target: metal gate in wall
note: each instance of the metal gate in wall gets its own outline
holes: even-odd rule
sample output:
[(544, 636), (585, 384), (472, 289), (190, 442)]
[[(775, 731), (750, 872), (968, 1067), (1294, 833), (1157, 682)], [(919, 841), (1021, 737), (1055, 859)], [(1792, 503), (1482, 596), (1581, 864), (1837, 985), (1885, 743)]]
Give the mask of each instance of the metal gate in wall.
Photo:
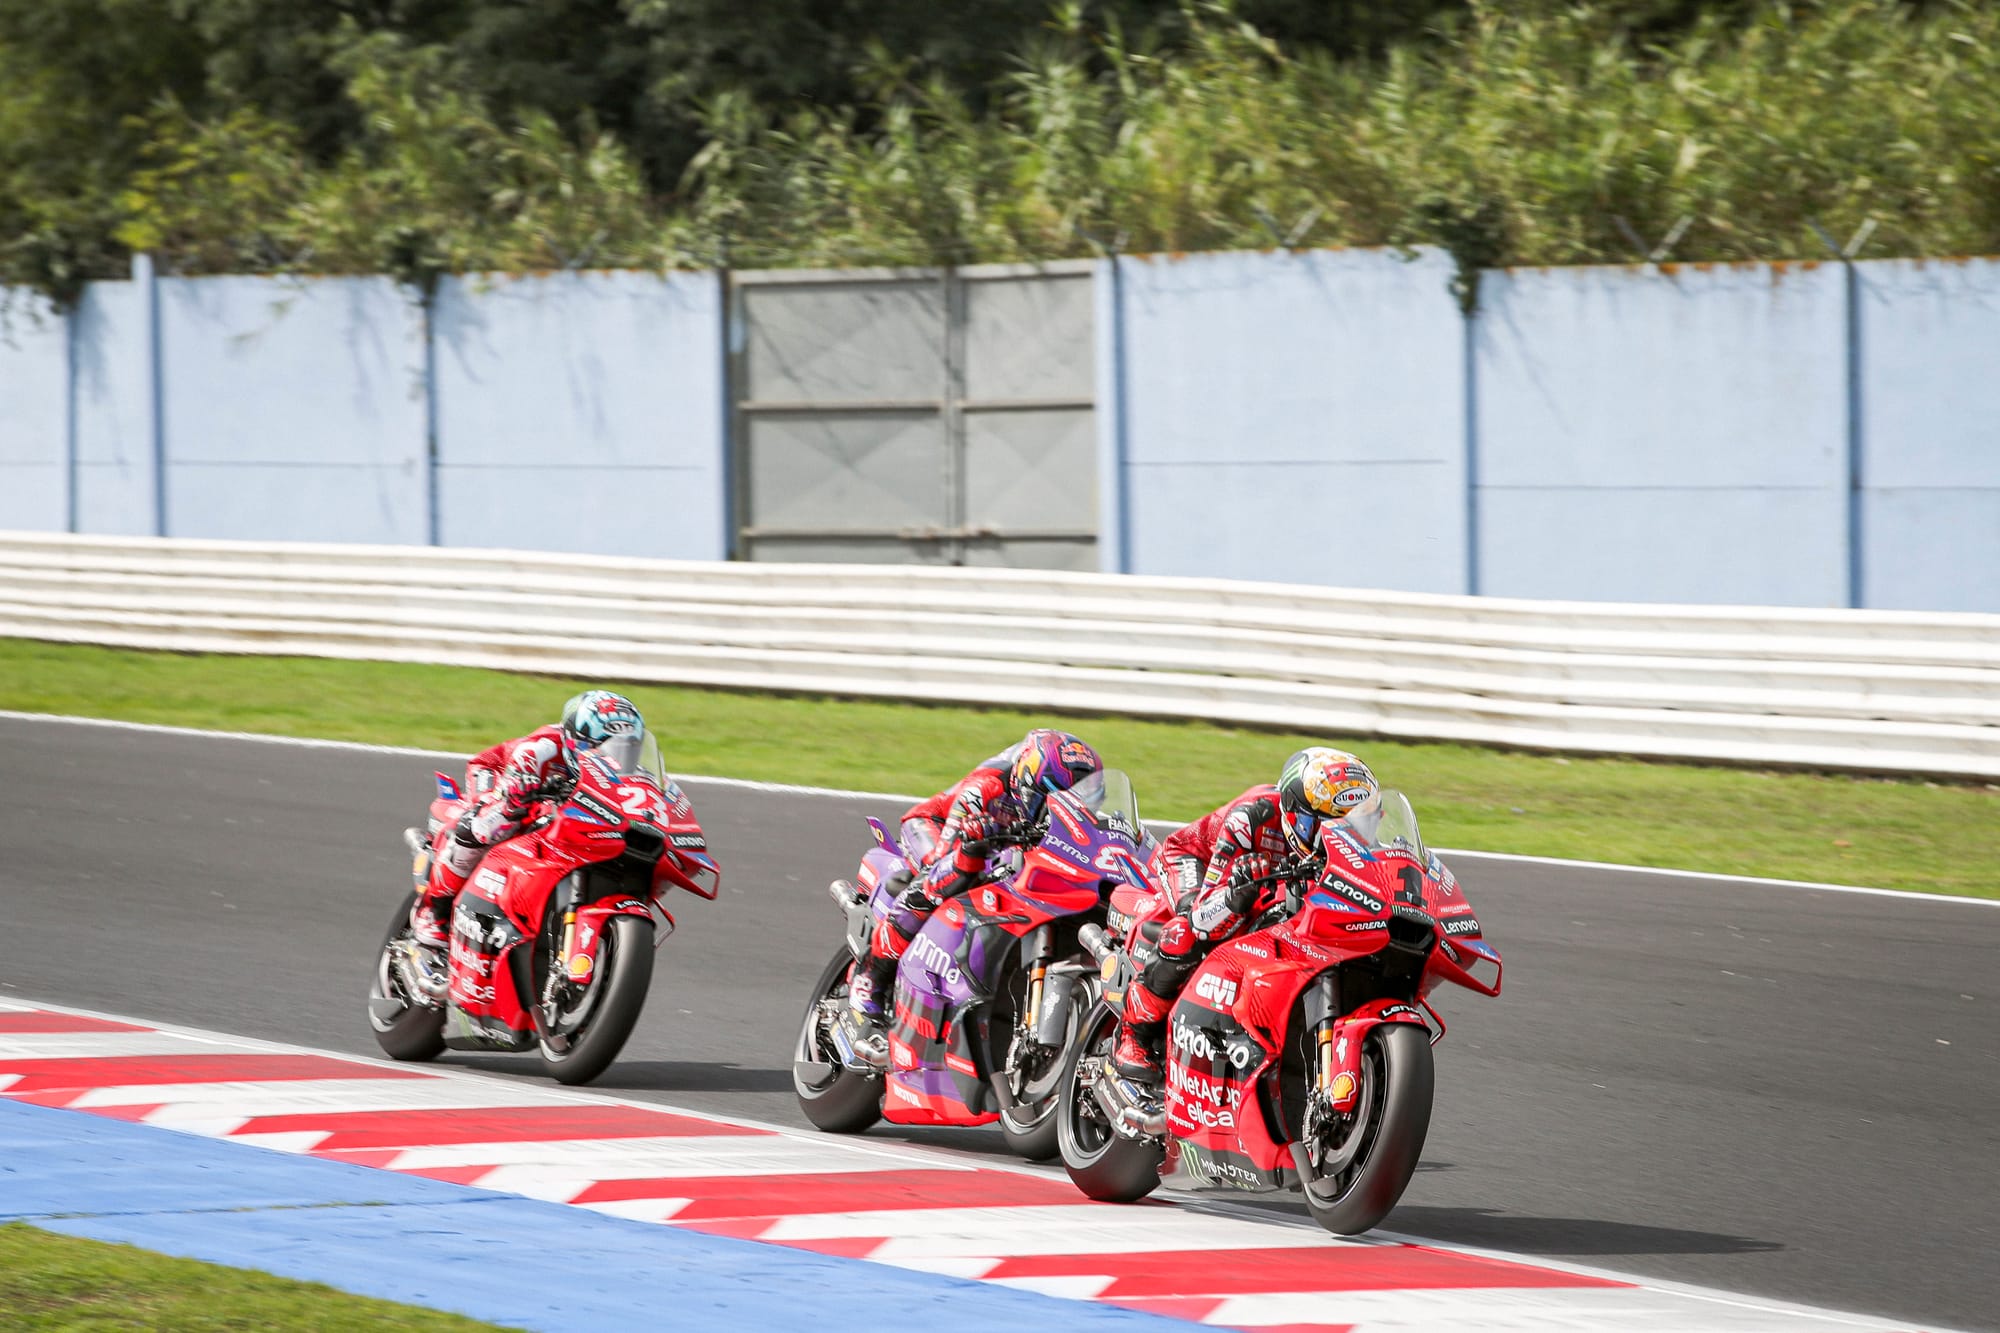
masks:
[(1097, 568), (1097, 456), (1094, 424), (1093, 265), (1073, 263), (932, 269), (737, 272), (731, 275), (729, 384), (734, 408), (732, 463), (739, 559), (946, 564), (1082, 569)]

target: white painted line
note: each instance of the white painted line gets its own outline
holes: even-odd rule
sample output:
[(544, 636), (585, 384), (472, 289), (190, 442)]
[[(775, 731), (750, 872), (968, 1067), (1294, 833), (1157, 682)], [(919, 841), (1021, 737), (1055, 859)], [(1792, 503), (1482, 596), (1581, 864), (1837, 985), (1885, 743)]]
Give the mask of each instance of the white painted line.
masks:
[[(1444, 855), (1606, 873), (1654, 875), (1722, 883), (1882, 897), (1993, 908), (2000, 907), (2000, 898), (1982, 898), (1936, 893), (1623, 864), (1442, 847), (1434, 849)], [(59, 723), (190, 737), (342, 750), (363, 753), (462, 761), (469, 756), (446, 751), (241, 732), (221, 731), (71, 716), (0, 710), (0, 720)], [(709, 775), (675, 775), (680, 784), (847, 800), (911, 804), (922, 798), (913, 795), (776, 783)], [(1165, 830), (1181, 827), (1177, 821), (1147, 820), (1149, 826)]]

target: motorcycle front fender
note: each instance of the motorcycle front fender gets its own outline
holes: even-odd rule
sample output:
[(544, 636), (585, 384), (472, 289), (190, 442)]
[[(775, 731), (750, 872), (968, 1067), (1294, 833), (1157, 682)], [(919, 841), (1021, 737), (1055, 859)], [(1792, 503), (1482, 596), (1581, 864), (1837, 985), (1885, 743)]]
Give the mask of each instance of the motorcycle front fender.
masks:
[(1360, 1095), (1362, 1054), (1367, 1034), (1375, 1028), (1398, 1023), (1416, 1025), (1429, 1033), (1430, 1027), (1422, 1010), (1415, 1005), (1391, 998), (1372, 1000), (1334, 1022), (1334, 1077), (1330, 1091), (1332, 1108), (1344, 1114), (1352, 1111)]
[(675, 929), (674, 920), (664, 907), (635, 898), (613, 896), (576, 906), (573, 926), (564, 931), (567, 938), (558, 940), (558, 948), (564, 950), (561, 965), (569, 979), (579, 983), (586, 982), (594, 975), (605, 929), (612, 917), (629, 916), (644, 919), (654, 924), (656, 948)]

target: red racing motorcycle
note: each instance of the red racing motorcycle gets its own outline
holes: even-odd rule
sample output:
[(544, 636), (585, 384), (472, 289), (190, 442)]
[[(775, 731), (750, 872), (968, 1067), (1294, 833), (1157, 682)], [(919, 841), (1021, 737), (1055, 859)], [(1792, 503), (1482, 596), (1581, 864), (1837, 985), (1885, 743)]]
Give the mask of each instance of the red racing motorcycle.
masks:
[[(1103, 967), (1104, 991), (1065, 1067), (1058, 1111), (1058, 1143), (1068, 1173), (1085, 1195), (1104, 1201), (1132, 1202), (1160, 1187), (1301, 1192), (1314, 1219), (1337, 1235), (1365, 1233), (1395, 1207), (1416, 1168), (1428, 1129), (1434, 1089), (1432, 1046), (1446, 1030), (1427, 998), (1444, 981), (1497, 997), (1502, 966), (1450, 871), (1421, 841), (1413, 811), (1400, 792), (1383, 791), (1380, 819), (1370, 837), (1330, 824), (1322, 837), (1326, 864), (1302, 896), (1296, 890), (1251, 931), (1214, 949), (1192, 975), (1169, 1016), (1164, 1097), (1117, 1075), (1108, 1062), (1127, 988), (1173, 910), (1166, 894), (1122, 888), (1111, 902), (1110, 925), (1124, 947), (1087, 927), (1080, 938)], [(1490, 983), (1474, 973), (1490, 963)]]
[(577, 781), (566, 797), (541, 803), (519, 833), (489, 850), (455, 901), (447, 960), (416, 944), (409, 930), (408, 915), (444, 839), (480, 792), (467, 793), (441, 772), (426, 836), (410, 828), (415, 888), (395, 911), (377, 961), (368, 1001), (368, 1017), (382, 1050), (397, 1060), (432, 1060), (445, 1049), (516, 1052), (536, 1048), (546, 1071), (563, 1084), (585, 1084), (610, 1066), (635, 1026), (651, 983), (654, 950), (675, 927), (661, 899), (674, 887), (713, 900), (721, 877), (686, 795), (664, 772), (655, 740), (649, 734), (627, 745), (621, 737), (578, 757)]

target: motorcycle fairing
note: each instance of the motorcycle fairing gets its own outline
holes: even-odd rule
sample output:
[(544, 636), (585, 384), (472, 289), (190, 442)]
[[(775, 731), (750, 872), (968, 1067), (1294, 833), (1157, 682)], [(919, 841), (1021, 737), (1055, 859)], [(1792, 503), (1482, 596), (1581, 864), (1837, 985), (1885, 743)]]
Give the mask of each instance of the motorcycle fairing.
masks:
[(522, 1050), (535, 1043), (534, 1022), (522, 1005), (515, 977), (514, 957), (525, 936), (498, 902), (505, 883), (503, 875), (483, 865), (458, 895), (453, 910), (449, 956), (449, 985), (444, 1027), (445, 1045), (454, 1049)]
[(983, 885), (942, 905), (922, 927), (901, 959), (896, 978), (884, 1117), (894, 1123), (978, 1125), (997, 1120), (997, 1111), (989, 1109), (984, 1064), (972, 1045), (979, 1026), (970, 1013), (990, 1002), (999, 976), (1020, 934), (1054, 915), (1036, 909), (996, 885)]
[[(945, 902), (917, 932), (898, 967), (890, 1033), (890, 1068), (885, 1080), (884, 1118), (894, 1123), (985, 1124), (996, 1119), (986, 1054), (986, 1011), (1021, 937), (1045, 923), (1096, 911), (1103, 902), (1105, 883), (1150, 886), (1144, 862), (1129, 846), (1146, 836), (1119, 812), (1095, 812), (1066, 792), (1048, 799), (1049, 820), (1038, 845), (1021, 852), (1004, 850), (987, 867), (997, 877)], [(873, 886), (871, 909), (876, 920), (896, 910), (888, 855), (894, 841), (877, 828), (878, 844), (863, 860), (864, 884), (872, 864), (881, 882)]]
[[(1234, 939), (1214, 949), (1192, 975), (1169, 1016), (1166, 1101), (1167, 1129), (1199, 1150), (1199, 1159), (1216, 1166), (1216, 1182), (1250, 1188), (1278, 1188), (1290, 1181), (1289, 1137), (1280, 1113), (1279, 1076), (1294, 1007), (1311, 981), (1341, 962), (1379, 951), (1387, 941), (1386, 930), (1351, 931), (1357, 919), (1348, 911), (1309, 908), (1290, 921)], [(1253, 1186), (1245, 1172), (1255, 1173), (1261, 1183)], [(1332, 939), (1311, 930), (1316, 925), (1331, 934)]]

